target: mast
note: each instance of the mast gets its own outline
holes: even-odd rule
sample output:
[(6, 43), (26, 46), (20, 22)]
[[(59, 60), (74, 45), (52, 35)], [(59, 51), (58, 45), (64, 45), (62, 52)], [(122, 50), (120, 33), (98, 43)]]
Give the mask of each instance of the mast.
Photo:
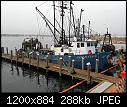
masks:
[[(56, 38), (55, 29), (55, 1), (53, 1), (54, 11), (54, 38), (55, 36)], [(55, 38), (54, 39), (54, 46), (56, 43)]]
[(83, 25), (83, 29), (84, 41), (85, 39), (85, 25)]
[(70, 1), (70, 15), (69, 28), (69, 47), (70, 45), (70, 32), (71, 20), (71, 7), (72, 1)]
[(88, 40), (89, 38), (89, 32), (90, 26), (90, 22), (89, 20), (88, 32)]
[(62, 12), (61, 16), (62, 18), (62, 46), (64, 44), (64, 40), (63, 39), (64, 39), (63, 30), (63, 18), (64, 14), (63, 13), (64, 12), (63, 7), (63, 0), (62, 2), (62, 7), (61, 5)]
[(82, 12), (85, 10), (81, 9), (79, 22), (78, 31), (78, 35), (79, 37), (80, 30), (81, 18)]

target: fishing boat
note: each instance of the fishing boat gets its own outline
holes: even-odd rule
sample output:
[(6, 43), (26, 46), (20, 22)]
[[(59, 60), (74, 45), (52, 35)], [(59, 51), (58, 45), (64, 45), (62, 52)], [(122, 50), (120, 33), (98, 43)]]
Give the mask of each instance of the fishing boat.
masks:
[[(87, 32), (84, 24), (81, 28), (81, 18), (83, 10), (82, 8), (80, 12), (80, 17), (76, 20), (78, 20), (76, 24), (75, 19), (76, 19), (74, 16), (73, 5), (72, 1), (68, 1), (68, 5), (67, 2), (65, 1), (60, 1), (58, 7), (55, 3), (55, 1), (53, 1), (54, 13), (54, 25), (38, 8), (38, 7), (35, 8), (36, 10), (46, 23), (46, 26), (48, 26), (54, 38), (54, 42), (56, 42), (49, 48), (43, 48), (42, 45), (37, 38), (34, 41), (32, 37), (31, 39), (30, 37), (28, 41), (23, 40), (22, 47), (20, 50), (21, 50), (28, 55), (26, 55), (28, 58), (29, 54), (31, 54), (35, 56), (35, 59), (38, 54), (39, 56), (39, 58), (43, 60), (44, 59), (48, 56), (46, 55), (50, 55), (50, 63), (57, 63), (60, 57), (62, 57), (63, 62), (63, 66), (68, 66), (69, 62), (69, 60), (74, 60), (74, 67), (77, 68), (81, 69), (82, 67), (82, 61), (84, 61), (84, 67), (86, 70), (86, 63), (88, 63), (88, 61), (91, 65), (91, 69), (95, 70), (96, 59), (100, 60), (99, 61), (99, 71), (104, 70), (104, 67), (106, 63), (106, 60), (107, 56), (111, 54), (111, 51), (114, 51), (115, 49), (113, 45), (112, 46), (111, 34), (108, 33), (108, 29), (107, 32), (104, 36), (104, 40), (102, 45), (101, 46), (100, 41), (92, 38), (94, 36), (91, 34), (90, 21), (89, 22)], [(69, 19), (69, 23), (68, 34), (67, 33), (65, 30), (64, 26), (65, 26), (64, 22), (65, 10), (68, 10), (70, 15)], [(58, 22), (55, 17), (56, 13), (55, 14), (56, 8), (56, 7), (60, 9), (61, 25)], [(56, 27), (56, 24), (58, 24), (60, 29), (59, 31)], [(71, 36), (71, 26), (73, 30), (73, 34)], [(58, 38), (57, 34), (61, 35)]]

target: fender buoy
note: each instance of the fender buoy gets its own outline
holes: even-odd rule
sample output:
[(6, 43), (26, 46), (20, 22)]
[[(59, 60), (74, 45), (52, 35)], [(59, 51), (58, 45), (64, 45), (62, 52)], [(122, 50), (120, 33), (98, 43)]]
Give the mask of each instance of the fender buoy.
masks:
[(89, 49), (88, 54), (92, 54), (92, 51), (90, 50)]
[(126, 73), (127, 72), (123, 71), (121, 72), (121, 76), (123, 79), (126, 78)]

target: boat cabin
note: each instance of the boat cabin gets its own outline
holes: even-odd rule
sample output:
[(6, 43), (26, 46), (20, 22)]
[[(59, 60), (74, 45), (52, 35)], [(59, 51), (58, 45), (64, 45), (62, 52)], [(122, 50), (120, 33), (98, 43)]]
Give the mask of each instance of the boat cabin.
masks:
[(77, 55), (90, 54), (94, 54), (96, 52), (96, 48), (100, 45), (98, 45), (98, 41), (96, 40), (88, 39), (84, 41), (74, 41), (72, 42), (70, 47), (64, 45), (61, 47), (53, 47), (52, 45), (51, 50), (53, 50), (55, 53), (55, 55), (66, 55), (70, 54)]
[(72, 47), (70, 47), (72, 51), (75, 55), (89, 54), (94, 54), (96, 51), (97, 46), (97, 42), (98, 41), (89, 39), (85, 41), (80, 41), (82, 42), (78, 41), (73, 41), (72, 43)]

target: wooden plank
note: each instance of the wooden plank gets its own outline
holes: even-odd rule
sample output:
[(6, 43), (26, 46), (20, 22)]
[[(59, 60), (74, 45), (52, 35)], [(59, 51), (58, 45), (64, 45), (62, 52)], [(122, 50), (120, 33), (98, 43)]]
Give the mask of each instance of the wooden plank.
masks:
[(107, 81), (103, 81), (105, 82), (100, 83), (97, 87), (92, 89), (88, 92), (86, 93), (102, 93), (103, 92), (110, 87), (113, 83)]

